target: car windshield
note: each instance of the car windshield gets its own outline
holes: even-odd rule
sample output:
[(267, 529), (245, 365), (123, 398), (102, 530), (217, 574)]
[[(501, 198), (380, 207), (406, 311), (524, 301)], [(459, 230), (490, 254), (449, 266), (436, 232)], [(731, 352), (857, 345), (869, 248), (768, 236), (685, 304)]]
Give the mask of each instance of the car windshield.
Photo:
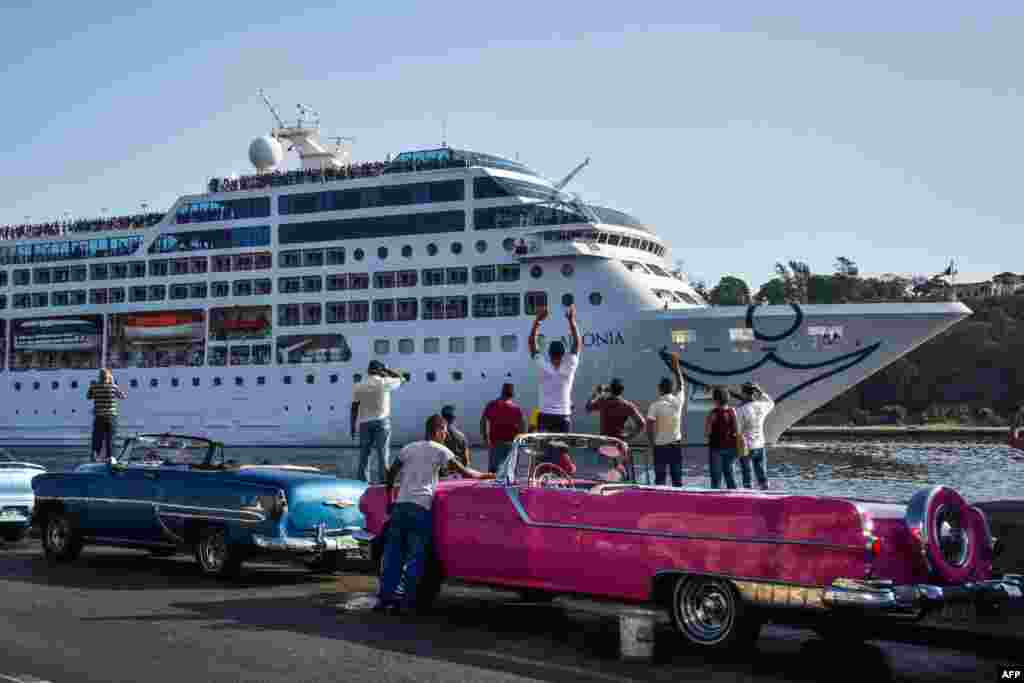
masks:
[(181, 436), (140, 436), (134, 438), (131, 442), (129, 451), (121, 464), (146, 465), (156, 466), (161, 465), (196, 466), (205, 464), (211, 448), (211, 443), (205, 440)]
[[(515, 458), (509, 458), (506, 462), (505, 478), (522, 483), (532, 483), (543, 477), (570, 479), (576, 482), (594, 482), (634, 483), (635, 479), (628, 447), (618, 440), (589, 435), (546, 434), (527, 437), (520, 442)], [(507, 469), (514, 465), (516, 470), (514, 474)]]

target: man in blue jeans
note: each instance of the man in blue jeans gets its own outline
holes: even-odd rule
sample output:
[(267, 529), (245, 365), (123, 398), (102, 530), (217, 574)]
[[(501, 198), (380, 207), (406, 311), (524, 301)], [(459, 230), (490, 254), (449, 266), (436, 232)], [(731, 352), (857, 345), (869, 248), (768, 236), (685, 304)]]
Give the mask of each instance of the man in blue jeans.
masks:
[(353, 389), (353, 401), (351, 407), (351, 437), (355, 438), (358, 426), (360, 457), (357, 479), (371, 483), (368, 470), (369, 460), (371, 450), (376, 450), (377, 458), (377, 476), (382, 479), (390, 463), (390, 440), (391, 430), (390, 417), (391, 413), (390, 392), (396, 389), (409, 379), (408, 373), (404, 375), (387, 368), (380, 361), (374, 360), (369, 363), (367, 379), (355, 385)]
[(739, 429), (748, 450), (748, 455), (739, 459), (744, 488), (751, 488), (751, 466), (760, 489), (765, 490), (769, 488), (767, 473), (767, 450), (764, 429), (765, 421), (775, 405), (773, 399), (754, 383), (748, 382), (741, 387), (743, 403), (736, 410)]
[[(405, 610), (416, 606), (417, 589), (428, 559), (433, 536), (432, 501), (442, 467), (449, 467), (466, 477), (477, 479), (494, 479), (494, 474), (482, 473), (463, 465), (444, 444), (447, 434), (447, 421), (440, 415), (435, 414), (428, 419), (426, 425), (426, 440), (415, 442), (404, 447), (386, 475), (387, 500), (391, 500), (391, 490), (399, 478), (399, 493), (393, 506), (389, 504), (390, 519), (385, 543), (383, 572), (376, 611), (387, 611), (393, 614), (403, 614)], [(404, 595), (398, 596), (400, 582), (404, 585)]]

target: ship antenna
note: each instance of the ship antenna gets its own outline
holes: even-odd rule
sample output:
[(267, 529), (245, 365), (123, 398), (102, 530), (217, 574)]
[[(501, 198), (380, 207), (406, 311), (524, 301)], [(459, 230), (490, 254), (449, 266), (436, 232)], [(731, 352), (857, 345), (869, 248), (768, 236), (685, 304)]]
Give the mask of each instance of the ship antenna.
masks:
[(266, 95), (262, 88), (258, 92), (278, 124), (278, 128), (285, 128), (286, 126), (283, 120), (279, 114), (276, 108)]
[(447, 144), (446, 140), (447, 134), (447, 115), (445, 115), (442, 120), (442, 139), (441, 144), (442, 148), (447, 148)]

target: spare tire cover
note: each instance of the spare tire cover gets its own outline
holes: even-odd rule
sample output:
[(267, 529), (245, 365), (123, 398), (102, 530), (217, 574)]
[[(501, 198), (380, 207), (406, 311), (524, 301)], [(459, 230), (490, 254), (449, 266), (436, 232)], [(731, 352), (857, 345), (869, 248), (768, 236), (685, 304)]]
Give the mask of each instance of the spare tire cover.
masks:
[(984, 541), (984, 530), (979, 528), (977, 515), (972, 514), (967, 503), (957, 491), (944, 485), (916, 492), (908, 505), (906, 519), (914, 535), (920, 539), (933, 579), (944, 584), (962, 584), (974, 575), (979, 548)]

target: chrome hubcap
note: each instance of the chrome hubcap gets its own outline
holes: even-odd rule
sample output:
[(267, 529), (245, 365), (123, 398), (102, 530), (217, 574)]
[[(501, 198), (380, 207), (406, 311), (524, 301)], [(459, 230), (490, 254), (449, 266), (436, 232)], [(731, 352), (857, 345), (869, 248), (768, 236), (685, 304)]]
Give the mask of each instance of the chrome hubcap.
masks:
[(204, 564), (208, 569), (216, 571), (220, 569), (225, 563), (227, 552), (227, 546), (222, 532), (218, 532), (206, 538), (202, 546), (201, 555)]
[(690, 579), (680, 588), (678, 600), (678, 613), (679, 625), (691, 640), (706, 644), (713, 644), (725, 638), (732, 628), (735, 620), (735, 603), (727, 585), (715, 580)]
[(66, 521), (61, 518), (51, 522), (48, 526), (47, 538), (49, 547), (56, 552), (62, 552), (67, 544), (69, 534)]
[(951, 507), (943, 506), (936, 511), (936, 535), (941, 551), (946, 562), (955, 567), (963, 567), (967, 562), (969, 551), (969, 535), (963, 527), (961, 515)]

